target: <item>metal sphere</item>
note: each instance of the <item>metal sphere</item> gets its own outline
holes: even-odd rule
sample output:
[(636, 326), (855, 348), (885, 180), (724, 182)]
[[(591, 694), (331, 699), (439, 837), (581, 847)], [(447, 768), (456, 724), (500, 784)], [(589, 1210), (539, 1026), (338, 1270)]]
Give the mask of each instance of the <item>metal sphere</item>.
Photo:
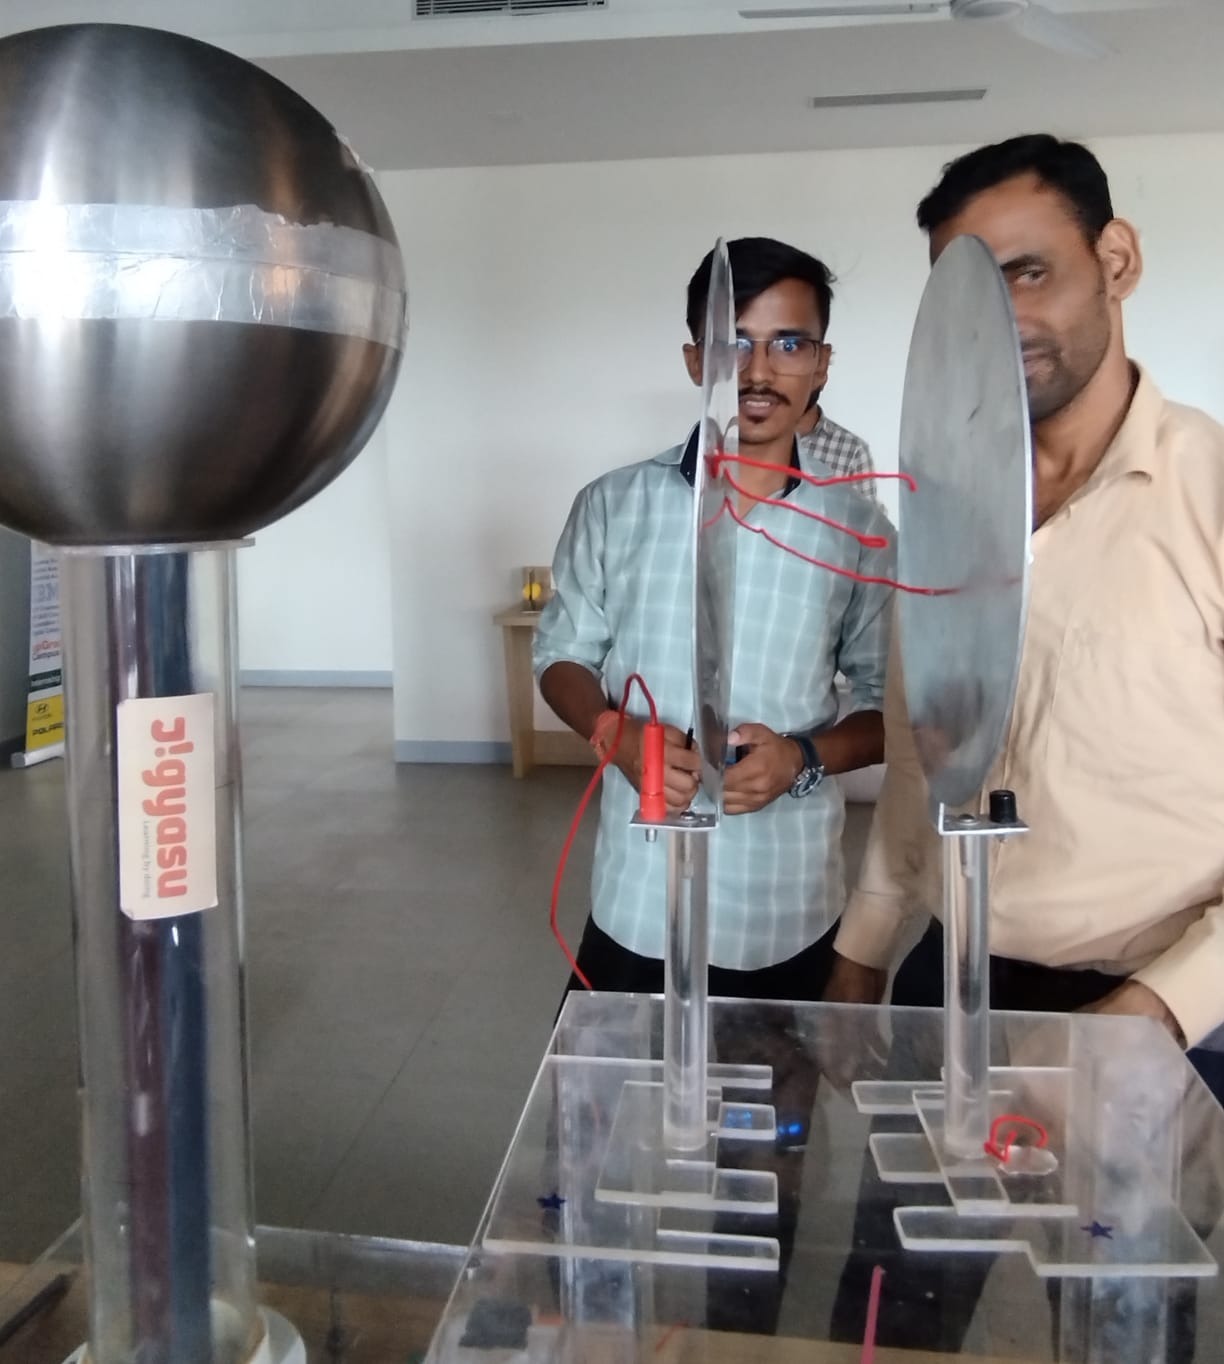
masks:
[(290, 89), (247, 61), (197, 41), (155, 30), (113, 25), (75, 25), (24, 32), (0, 41), (0, 524), (49, 543), (72, 545), (179, 543), (233, 539), (265, 525), (314, 495), (344, 469), (366, 442), (390, 397), (404, 340), (404, 271), (393, 228), (370, 174), (324, 117)]

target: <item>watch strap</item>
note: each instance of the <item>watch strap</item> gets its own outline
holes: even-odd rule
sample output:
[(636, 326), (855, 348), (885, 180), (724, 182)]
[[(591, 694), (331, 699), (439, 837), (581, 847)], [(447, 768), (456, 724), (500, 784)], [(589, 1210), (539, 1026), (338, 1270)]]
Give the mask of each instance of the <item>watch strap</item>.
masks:
[(807, 733), (791, 732), (782, 736), (795, 742), (802, 754), (803, 767), (790, 788), (790, 794), (798, 798), (809, 794), (821, 784), (825, 775), (825, 769), (812, 738)]
[[(797, 733), (787, 733), (785, 737), (796, 743), (800, 749), (803, 761), (803, 770), (816, 770), (821, 766), (814, 743), (807, 734)], [(799, 776), (803, 775), (802, 770)]]

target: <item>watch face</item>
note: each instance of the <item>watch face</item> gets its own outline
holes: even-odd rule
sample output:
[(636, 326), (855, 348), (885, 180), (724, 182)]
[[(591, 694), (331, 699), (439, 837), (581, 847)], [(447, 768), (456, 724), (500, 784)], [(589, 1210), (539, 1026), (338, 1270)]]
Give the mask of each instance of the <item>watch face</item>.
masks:
[(791, 789), (791, 793), (794, 797), (798, 798), (808, 795), (820, 784), (823, 774), (822, 769), (805, 767), (796, 779)]

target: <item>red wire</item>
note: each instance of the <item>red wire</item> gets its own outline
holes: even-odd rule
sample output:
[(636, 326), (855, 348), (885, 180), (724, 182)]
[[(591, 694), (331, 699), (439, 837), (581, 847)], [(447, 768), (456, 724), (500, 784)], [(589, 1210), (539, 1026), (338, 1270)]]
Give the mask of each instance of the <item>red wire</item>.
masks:
[[(640, 674), (635, 672), (628, 677), (623, 693), (620, 709), (622, 726), (633, 682), (636, 682), (641, 690), (648, 706), (651, 724), (658, 724), (656, 703), (643, 678)], [(620, 731), (618, 727), (618, 740)]]
[(861, 533), (844, 524), (790, 501), (769, 496), (760, 496), (745, 489), (728, 473), (723, 474), (727, 482), (736, 493), (767, 505), (789, 510), (851, 536), (866, 548), (878, 549), (887, 548), (888, 542), (885, 537)]
[(622, 739), (629, 698), (633, 684), (638, 683), (648, 705), (651, 724), (658, 724), (656, 703), (641, 675), (633, 672), (626, 681), (619, 711), (619, 718), (613, 741), (599, 763), (583, 794), (570, 825), (558, 864), (552, 888), (550, 912), (550, 924), (552, 932), (578, 980), (589, 991), (594, 987), (580, 968), (559, 927), (558, 910), (561, 887), (568, 859), (585, 811), (607, 767), (614, 758)]
[(873, 1269), (871, 1280), (863, 1346), (860, 1358), (860, 1364), (874, 1364), (879, 1310), (884, 1271), (881, 1265), (876, 1265)]
[[(792, 511), (849, 535), (867, 548), (885, 548), (888, 542), (884, 537), (864, 535), (843, 524), (784, 499), (756, 495), (745, 489), (721, 466), (725, 463), (734, 462), (758, 469), (778, 471), (779, 465), (749, 457), (718, 452), (711, 459), (715, 478), (720, 472), (731, 488), (738, 494), (758, 502)], [(728, 499), (723, 507), (702, 526), (707, 530), (725, 510), (729, 511), (736, 524), (752, 533), (761, 535), (772, 545), (812, 565), (865, 584), (886, 586), (916, 595), (938, 596), (949, 595), (959, 589), (939, 589), (914, 587), (889, 578), (864, 576), (809, 556), (779, 540), (763, 528), (748, 524), (736, 511)], [(822, 478), (791, 466), (788, 474), (819, 487), (856, 482), (874, 478), (891, 478), (904, 481), (911, 492), (918, 490), (915, 480), (909, 474), (858, 474)]]
[(688, 1324), (683, 1322), (678, 1322), (671, 1325), (657, 1342), (654, 1353), (657, 1354), (661, 1353), (671, 1338), (679, 1332), (686, 1330)]
[[(1029, 1127), (1036, 1131), (1038, 1149), (1047, 1147), (1049, 1139), (1047, 1129), (1037, 1120), (1018, 1114), (1001, 1114), (992, 1124), (988, 1140), (984, 1144), (984, 1150), (1004, 1163), (1008, 1161), (1017, 1136), (1016, 1124)], [(1010, 1131), (1004, 1134), (1000, 1131), (1005, 1124), (1012, 1124)]]
[[(868, 472), (834, 476), (823, 478), (790, 465), (787, 469), (788, 474), (818, 487), (829, 486), (881, 479), (904, 481), (911, 492), (917, 492), (917, 485), (912, 476), (905, 473)], [(710, 457), (713, 465), (712, 473), (716, 477), (722, 463), (732, 461), (755, 469), (777, 471), (780, 466), (771, 462), (759, 460), (740, 454), (734, 455), (719, 451)]]
[(954, 588), (938, 589), (934, 588), (914, 587), (886, 577), (861, 575), (849, 570), (809, 556), (773, 536), (762, 527), (751, 525), (739, 514), (729, 501), (725, 501), (723, 509), (728, 512), (737, 525), (751, 533), (763, 536), (769, 543), (807, 563), (864, 584), (886, 586), (915, 595), (938, 596), (953, 594), (960, 589)]

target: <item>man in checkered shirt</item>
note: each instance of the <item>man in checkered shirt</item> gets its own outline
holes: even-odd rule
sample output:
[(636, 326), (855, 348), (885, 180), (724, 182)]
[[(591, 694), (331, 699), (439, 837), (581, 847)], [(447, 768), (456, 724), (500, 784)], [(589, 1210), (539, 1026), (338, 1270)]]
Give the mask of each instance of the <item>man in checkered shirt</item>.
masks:
[[(725, 774), (725, 817), (711, 841), (708, 883), (711, 994), (759, 998), (820, 999), (831, 964), (833, 939), (844, 898), (841, 846), (844, 807), (834, 774), (879, 763), (884, 749), (881, 708), (888, 651), (894, 538), (882, 510), (850, 485), (817, 487), (794, 476), (797, 470), (826, 478), (830, 472), (795, 436), (827, 363), (826, 331), (832, 297), (828, 268), (806, 253), (770, 239), (751, 238), (730, 243), (740, 365), (739, 449), (758, 466), (735, 465), (739, 494), (730, 708), (731, 742), (745, 754)], [(657, 457), (603, 475), (578, 495), (560, 540), (553, 565), (555, 590), (535, 633), (535, 671), (545, 700), (582, 738), (602, 743), (628, 676), (644, 676), (665, 726), (665, 787), (669, 809), (684, 810), (696, 796), (700, 758), (685, 742), (692, 726), (691, 517), (697, 445), (696, 433)], [(650, 844), (629, 823), (638, 805), (644, 704), (635, 692), (620, 749), (605, 774), (592, 882), (592, 909), (577, 957), (596, 989), (653, 992), (663, 989), (666, 841)], [(689, 282), (687, 319), (693, 342), (683, 348), (690, 378), (699, 385), (712, 252)], [(850, 684), (851, 704), (841, 720), (835, 679), (840, 671)], [(767, 536), (826, 566), (814, 568)]]
[[(818, 385), (812, 393), (807, 410), (797, 429), (801, 452), (824, 465), (835, 475), (874, 475), (874, 467), (869, 447), (859, 436), (834, 422), (824, 412), (820, 401), (827, 375), (828, 355), (818, 376)], [(850, 486), (878, 503), (875, 478), (864, 478)]]

